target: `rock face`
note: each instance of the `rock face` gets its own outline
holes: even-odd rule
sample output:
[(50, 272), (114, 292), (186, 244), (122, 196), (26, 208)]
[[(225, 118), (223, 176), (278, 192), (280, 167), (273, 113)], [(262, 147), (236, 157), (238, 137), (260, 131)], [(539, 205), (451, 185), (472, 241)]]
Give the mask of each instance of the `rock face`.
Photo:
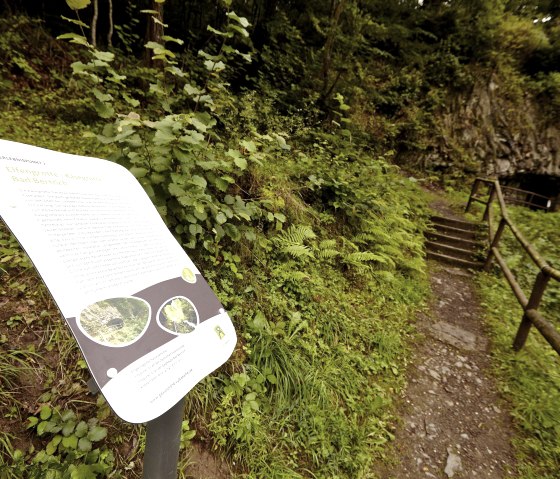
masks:
[(470, 93), (457, 96), (449, 105), (441, 120), (441, 134), (436, 138), (434, 148), (423, 161), (428, 165), (466, 165), (467, 169), (484, 176), (507, 177), (522, 173), (528, 173), (560, 177), (560, 129), (557, 125), (547, 124), (539, 113), (537, 103), (528, 95), (511, 95), (495, 78), (485, 82), (480, 81)]

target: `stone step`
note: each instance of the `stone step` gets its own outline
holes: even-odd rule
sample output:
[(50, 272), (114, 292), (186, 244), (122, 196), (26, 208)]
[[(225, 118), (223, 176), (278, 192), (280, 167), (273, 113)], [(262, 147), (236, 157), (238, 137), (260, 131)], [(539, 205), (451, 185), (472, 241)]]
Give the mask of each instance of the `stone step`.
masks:
[(441, 225), (468, 231), (472, 231), (479, 232), (483, 227), (481, 224), (472, 222), (445, 217), (437, 215), (431, 216), (431, 220), (434, 224)]
[(482, 231), (478, 230), (466, 229), (468, 230), (447, 225), (439, 224), (435, 224), (433, 225), (435, 232), (449, 236), (466, 239), (472, 240), (476, 240), (482, 237)]
[(482, 269), (483, 265), (483, 262), (471, 261), (462, 259), (451, 256), (441, 253), (431, 251), (427, 251), (427, 257), (438, 261), (462, 267), (473, 269)]
[(434, 241), (426, 241), (426, 247), (428, 251), (433, 252), (440, 253), (456, 258), (471, 261), (476, 261), (477, 257), (476, 252), (470, 249), (465, 249), (458, 247), (445, 244)]
[(427, 239), (438, 243), (456, 247), (473, 251), (479, 250), (483, 248), (484, 246), (482, 242), (471, 239), (464, 238), (448, 235), (434, 231), (428, 231), (425, 235)]

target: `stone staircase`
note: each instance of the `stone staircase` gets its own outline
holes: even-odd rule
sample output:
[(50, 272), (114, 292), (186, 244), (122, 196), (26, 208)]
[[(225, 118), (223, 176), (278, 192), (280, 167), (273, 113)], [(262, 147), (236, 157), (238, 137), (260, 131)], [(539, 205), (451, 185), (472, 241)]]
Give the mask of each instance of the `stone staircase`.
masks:
[(465, 268), (478, 269), (482, 268), (485, 255), (485, 247), (483, 225), (481, 224), (464, 221), (441, 216), (431, 216), (432, 228), (426, 234), (426, 241), (427, 257), (433, 259)]

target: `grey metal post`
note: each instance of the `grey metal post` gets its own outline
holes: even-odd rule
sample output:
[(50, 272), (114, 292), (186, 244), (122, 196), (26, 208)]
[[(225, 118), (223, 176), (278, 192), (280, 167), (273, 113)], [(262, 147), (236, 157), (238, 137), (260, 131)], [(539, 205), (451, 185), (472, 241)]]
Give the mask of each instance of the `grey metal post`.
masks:
[(147, 426), (145, 452), (144, 454), (143, 479), (176, 479), (177, 475), (178, 463), (184, 406), (184, 402), (183, 399), (160, 417), (148, 422)]

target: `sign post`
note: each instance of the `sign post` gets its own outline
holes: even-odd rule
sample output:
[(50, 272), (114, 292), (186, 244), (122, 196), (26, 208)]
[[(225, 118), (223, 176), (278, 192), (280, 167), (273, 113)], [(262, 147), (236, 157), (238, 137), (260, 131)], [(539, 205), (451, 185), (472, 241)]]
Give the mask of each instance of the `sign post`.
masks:
[(145, 452), (144, 457), (143, 479), (176, 479), (182, 426), (184, 402), (180, 400), (175, 406), (158, 418), (154, 419), (147, 424)]
[(236, 345), (236, 334), (230, 318), (197, 268), (170, 232), (141, 186), (128, 170), (109, 161), (60, 153), (23, 144), (0, 140), (0, 215), (27, 253), (40, 274), (77, 341), (97, 386), (115, 413), (128, 423), (149, 423), (146, 450), (146, 478), (175, 478), (180, 437), (183, 398), (202, 379), (228, 360)]

